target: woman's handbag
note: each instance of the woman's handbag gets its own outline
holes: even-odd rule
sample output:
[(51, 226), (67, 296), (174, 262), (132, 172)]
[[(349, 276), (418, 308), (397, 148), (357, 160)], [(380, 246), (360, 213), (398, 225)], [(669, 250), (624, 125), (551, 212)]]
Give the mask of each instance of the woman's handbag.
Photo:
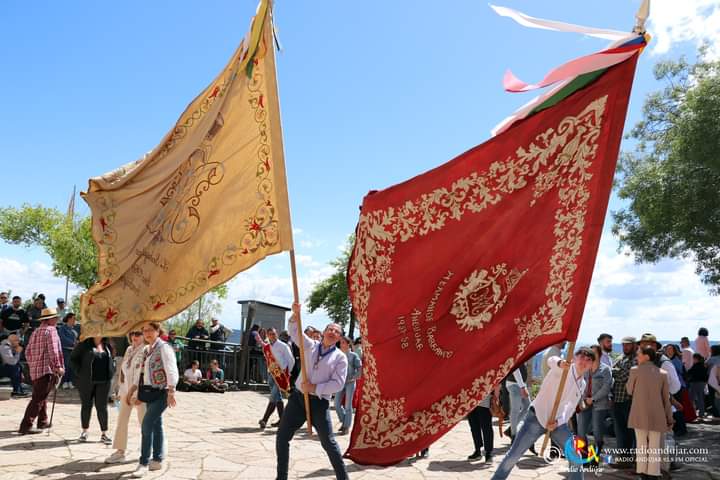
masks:
[(163, 389), (152, 388), (154, 387), (144, 384), (144, 375), (142, 372), (140, 375), (137, 398), (140, 402), (147, 403), (151, 403), (155, 401), (160, 399), (167, 392)]
[(502, 439), (503, 435), (503, 424), (506, 413), (501, 404), (499, 397), (493, 394), (491, 398), (490, 409), (491, 415), (498, 418), (499, 435)]

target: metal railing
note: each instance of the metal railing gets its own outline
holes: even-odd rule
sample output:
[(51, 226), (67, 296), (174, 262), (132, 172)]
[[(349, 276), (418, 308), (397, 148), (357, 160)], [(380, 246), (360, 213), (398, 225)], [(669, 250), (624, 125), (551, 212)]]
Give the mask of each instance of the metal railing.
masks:
[(183, 343), (183, 347), (175, 351), (181, 376), (195, 359), (200, 363), (200, 368), (204, 375), (210, 367), (211, 360), (217, 360), (224, 371), (226, 382), (234, 385), (238, 388), (267, 388), (267, 369), (262, 349), (255, 347), (247, 347), (247, 356), (243, 362), (243, 345), (235, 343), (213, 341), (205, 339), (190, 339), (186, 337), (176, 336), (176, 339)]

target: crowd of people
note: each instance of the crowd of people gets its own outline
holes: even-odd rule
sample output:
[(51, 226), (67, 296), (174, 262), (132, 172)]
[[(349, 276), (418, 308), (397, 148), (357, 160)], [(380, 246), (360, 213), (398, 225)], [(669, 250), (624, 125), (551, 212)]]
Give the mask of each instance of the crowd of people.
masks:
[[(641, 478), (656, 478), (675, 467), (672, 457), (662, 453), (689, 433), (686, 424), (720, 416), (720, 345), (710, 345), (707, 329), (701, 328), (693, 344), (684, 336), (679, 343), (661, 344), (651, 333), (621, 339), (622, 353), (613, 351), (613, 336), (604, 332), (594, 345), (576, 349), (563, 359), (564, 342), (551, 347), (542, 355), (541, 378), (534, 378), (532, 366), (521, 364), (467, 415), (474, 447), (467, 460), (493, 463), (494, 444), (493, 417), (508, 418), (511, 445), (492, 478), (506, 479), (526, 450), (536, 455), (535, 442), (548, 431), (552, 440), (551, 456), (564, 456), (568, 442), (582, 439), (580, 454), (592, 459), (591, 468), (607, 449), (605, 440), (609, 435), (616, 438), (616, 467), (634, 467)], [(125, 462), (131, 412), (135, 409), (141, 436), (141, 456), (133, 477), (140, 478), (150, 470), (161, 469), (164, 456), (162, 416), (166, 408), (175, 406), (175, 390), (224, 392), (227, 388), (221, 361), (212, 357), (204, 374), (200, 359), (181, 355), (185, 347), (172, 329), (166, 337), (158, 323), (148, 323), (127, 335), (128, 346), (121, 353), (108, 339), (92, 336), (80, 342), (75, 316), (64, 308), (64, 300), (58, 299), (56, 309), (36, 301), (32, 305), (40, 310), (27, 315), (18, 296), (10, 302), (4, 292), (0, 296), (0, 357), (3, 361), (0, 376), (10, 377), (14, 396), (24, 396), (21, 361), (26, 361), (33, 393), (17, 432), (24, 435), (37, 433), (52, 426), (47, 410), (48, 396), (56, 388), (77, 388), (81, 403), (79, 442), (88, 440), (93, 407), (100, 427), (100, 441), (115, 448), (106, 463)], [(331, 323), (322, 331), (307, 326), (302, 336), (296, 331), (300, 305), (295, 304), (285, 332), (253, 326), (248, 333), (247, 344), (262, 351), (270, 393), (267, 406), (257, 425), (264, 430), (276, 411), (278, 419), (269, 426), (276, 427), (277, 479), (288, 478), (289, 442), (305, 421), (304, 392), (309, 395), (312, 424), (339, 480), (348, 477), (335, 434), (349, 433), (362, 381), (362, 350), (360, 340), (351, 341), (337, 324)], [(206, 350), (209, 341), (221, 343), (228, 330), (214, 318), (209, 331), (200, 320), (188, 332), (188, 352)], [(117, 398), (119, 413), (113, 437), (108, 423), (108, 398)], [(585, 467), (569, 463), (570, 478), (582, 478)], [(334, 404), (338, 425), (334, 428), (329, 405)], [(300, 363), (301, 345), (306, 360)], [(189, 361), (184, 372), (179, 363)], [(553, 409), (559, 391), (559, 407)], [(566, 371), (564, 387), (559, 388)], [(429, 455), (427, 448), (418, 455)], [(301, 363), (308, 367), (301, 373)]]
[[(569, 362), (560, 358), (564, 343), (555, 345), (544, 353), (542, 365), (543, 379), (536, 397), (530, 402), (524, 373), (516, 370), (505, 381), (508, 390), (511, 427), (511, 446), (492, 479), (505, 479), (519, 459), (546, 431), (550, 431), (556, 455), (563, 455), (568, 439), (580, 438), (584, 457), (592, 459), (589, 469), (596, 467), (605, 447), (605, 438), (609, 433), (616, 438), (616, 467), (633, 468), (642, 479), (660, 478), (663, 471), (667, 472), (678, 467), (669, 450), (670, 445), (676, 447), (688, 433), (687, 423), (706, 421), (712, 408), (714, 418), (720, 418), (720, 345), (710, 346), (707, 329), (700, 327), (693, 351), (688, 337), (681, 338), (679, 346), (670, 342), (663, 346), (650, 332), (637, 339), (629, 336), (621, 338), (622, 354), (613, 353), (612, 335), (605, 333), (599, 336), (597, 344), (577, 349)], [(491, 441), (484, 438), (487, 460), (492, 457), (492, 430), (488, 428), (491, 418), (486, 411), (479, 423), (468, 417), (474, 438), (487, 431)], [(569, 370), (561, 395), (559, 407), (553, 418), (552, 410), (563, 370)], [(570, 478), (581, 478), (586, 467), (569, 462)], [(476, 450), (469, 459), (480, 458), (476, 443)], [(512, 393), (520, 384), (520, 394)]]

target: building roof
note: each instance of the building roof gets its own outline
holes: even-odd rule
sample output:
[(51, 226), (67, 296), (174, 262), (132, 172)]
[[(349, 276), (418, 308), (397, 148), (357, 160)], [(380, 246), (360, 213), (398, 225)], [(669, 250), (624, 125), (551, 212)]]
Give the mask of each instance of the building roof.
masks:
[(255, 300), (238, 300), (237, 303), (242, 305), (250, 303), (255, 303), (260, 304), (279, 309), (286, 311), (290, 311), (292, 310), (288, 307), (282, 306), (261, 301)]

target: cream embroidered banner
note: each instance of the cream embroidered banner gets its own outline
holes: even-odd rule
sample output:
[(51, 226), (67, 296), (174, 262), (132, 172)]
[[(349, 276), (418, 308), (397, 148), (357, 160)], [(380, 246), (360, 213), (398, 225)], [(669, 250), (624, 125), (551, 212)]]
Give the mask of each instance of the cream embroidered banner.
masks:
[(141, 159), (102, 176), (90, 179), (88, 192), (81, 194), (92, 210), (93, 234), (99, 253), (99, 280), (82, 298), (83, 336), (124, 334), (143, 322), (164, 320), (181, 311), (209, 289), (225, 282), (269, 255), (291, 249), (292, 242), (276, 83), (270, 2), (262, 0), (249, 32), (221, 74), (187, 107), (175, 126), (155, 149)]

